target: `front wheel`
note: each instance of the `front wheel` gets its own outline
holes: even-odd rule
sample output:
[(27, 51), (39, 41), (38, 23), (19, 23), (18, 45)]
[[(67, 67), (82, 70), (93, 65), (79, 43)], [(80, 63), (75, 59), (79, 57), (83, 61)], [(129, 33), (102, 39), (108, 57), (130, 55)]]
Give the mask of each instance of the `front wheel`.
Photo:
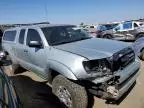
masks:
[(55, 77), (52, 83), (52, 90), (53, 92), (59, 99), (67, 108), (87, 108), (88, 104), (88, 98), (87, 93), (85, 89), (85, 87), (83, 87), (71, 81), (60, 75), (59, 75)]

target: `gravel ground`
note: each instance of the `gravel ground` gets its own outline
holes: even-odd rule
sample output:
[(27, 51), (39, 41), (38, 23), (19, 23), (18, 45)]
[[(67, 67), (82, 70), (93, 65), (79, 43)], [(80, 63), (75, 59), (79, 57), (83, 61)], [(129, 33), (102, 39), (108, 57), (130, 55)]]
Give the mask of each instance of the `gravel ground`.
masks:
[[(59, 101), (52, 93), (51, 87), (48, 86), (45, 81), (33, 73), (31, 72), (23, 72), (25, 73), (18, 74), (15, 76), (13, 76), (11, 77), (17, 90), (18, 94), (19, 95), (24, 107), (25, 108), (62, 108), (60, 107), (60, 103)], [(137, 80), (136, 85), (133, 86), (124, 97), (117, 102), (115, 103), (108, 103), (107, 101), (100, 99), (99, 99), (96, 97), (93, 98), (95, 99), (91, 99), (91, 108), (144, 108), (144, 92), (143, 94), (144, 86), (144, 77), (143, 79), (144, 73), (143, 74), (144, 66), (144, 62), (141, 63), (140, 75)]]

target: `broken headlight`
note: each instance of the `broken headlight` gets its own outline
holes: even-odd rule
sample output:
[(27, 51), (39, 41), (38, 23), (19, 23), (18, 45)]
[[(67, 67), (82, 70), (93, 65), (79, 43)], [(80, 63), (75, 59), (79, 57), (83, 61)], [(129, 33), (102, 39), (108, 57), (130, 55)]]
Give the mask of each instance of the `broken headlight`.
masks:
[(109, 74), (113, 71), (111, 71), (111, 66), (110, 62), (106, 59), (101, 59), (97, 60), (83, 61), (84, 70), (85, 69), (87, 73), (95, 73), (102, 72), (105, 76), (105, 74)]

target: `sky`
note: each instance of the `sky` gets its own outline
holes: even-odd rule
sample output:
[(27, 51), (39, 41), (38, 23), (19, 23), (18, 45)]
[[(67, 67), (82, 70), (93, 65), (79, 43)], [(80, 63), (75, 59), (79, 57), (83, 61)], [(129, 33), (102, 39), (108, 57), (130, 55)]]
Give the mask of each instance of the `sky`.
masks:
[(50, 23), (61, 24), (79, 24), (82, 22), (88, 24), (93, 24), (107, 22), (119, 21), (132, 19), (143, 18), (144, 16), (144, 0), (0, 0), (0, 24), (10, 24), (29, 23), (40, 22), (49, 21)]

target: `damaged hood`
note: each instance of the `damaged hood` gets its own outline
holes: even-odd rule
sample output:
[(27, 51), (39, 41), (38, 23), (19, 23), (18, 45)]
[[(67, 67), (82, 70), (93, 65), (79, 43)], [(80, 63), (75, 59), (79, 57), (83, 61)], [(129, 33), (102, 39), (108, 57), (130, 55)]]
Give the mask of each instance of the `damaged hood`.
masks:
[(88, 39), (80, 41), (78, 41), (74, 42), (61, 45), (54, 46), (54, 48), (72, 53), (82, 56), (90, 60), (95, 59), (99, 59), (103, 58), (110, 57), (115, 53), (127, 47), (129, 47), (132, 45), (123, 42), (111, 40), (105, 39), (91, 38), (93, 39)]

